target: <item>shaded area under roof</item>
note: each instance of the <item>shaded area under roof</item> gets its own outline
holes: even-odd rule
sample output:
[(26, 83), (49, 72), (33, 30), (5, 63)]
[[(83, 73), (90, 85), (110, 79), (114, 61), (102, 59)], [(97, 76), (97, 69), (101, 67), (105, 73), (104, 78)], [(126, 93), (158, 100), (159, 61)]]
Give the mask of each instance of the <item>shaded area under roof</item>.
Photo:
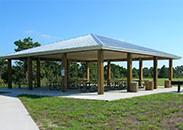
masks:
[(89, 35), (81, 36), (79, 37), (66, 40), (59, 41), (52, 44), (45, 45), (38, 47), (25, 50), (6, 55), (0, 58), (13, 59), (15, 59), (29, 57), (40, 57), (60, 59), (63, 53), (67, 53), (69, 54), (69, 58), (67, 59), (79, 60), (77, 59), (86, 60), (96, 60), (97, 56), (95, 55), (97, 55), (96, 51), (100, 49), (102, 49), (105, 51), (104, 55), (104, 59), (117, 59), (115, 60), (122, 58), (124, 61), (126, 58), (126, 53), (132, 53), (134, 54), (134, 58), (145, 58), (150, 59), (154, 57), (155, 56), (160, 58), (161, 59), (180, 59), (181, 57), (175, 55), (152, 49), (139, 46), (126, 42), (106, 37), (93, 34), (87, 34)]

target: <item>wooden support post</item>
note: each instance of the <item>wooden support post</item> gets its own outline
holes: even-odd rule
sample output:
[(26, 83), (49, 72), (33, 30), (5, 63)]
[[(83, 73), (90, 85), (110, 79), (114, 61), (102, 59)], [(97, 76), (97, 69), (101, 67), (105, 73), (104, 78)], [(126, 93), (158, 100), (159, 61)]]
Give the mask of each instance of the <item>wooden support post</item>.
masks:
[(64, 74), (64, 79), (63, 83), (64, 81), (63, 87), (63, 91), (66, 91), (68, 86), (68, 64), (67, 55), (65, 52), (63, 56), (63, 60)]
[(110, 61), (108, 61), (107, 64), (107, 81), (110, 82), (111, 80), (111, 70)]
[(67, 59), (67, 89), (70, 84), (69, 79), (70, 81), (69, 76), (69, 72), (70, 62), (72, 62)]
[(37, 67), (36, 72), (37, 70), (36, 75), (37, 83), (37, 87), (41, 87), (40, 74), (40, 60), (39, 57), (36, 61)]
[(23, 67), (24, 65), (24, 74), (26, 74), (26, 79), (27, 77), (27, 59), (24, 59), (23, 62), (24, 62)]
[(86, 62), (86, 77), (87, 81), (90, 81), (90, 71), (89, 64), (90, 63)]
[(154, 57), (154, 63), (153, 61), (154, 65), (153, 76), (154, 85), (154, 89), (157, 89), (157, 85), (158, 73), (158, 58), (156, 57)]
[(8, 88), (12, 88), (12, 63), (11, 59), (8, 59)]
[(141, 60), (139, 60), (139, 86), (142, 86), (143, 74), (143, 61)]
[(28, 72), (28, 86), (31, 91), (33, 89), (32, 78), (32, 60), (29, 56), (27, 60), (27, 64), (28, 70), (27, 68)]
[(173, 79), (173, 60), (171, 59), (169, 59), (169, 76), (168, 76), (170, 81), (174, 80)]
[(98, 58), (98, 94), (104, 94), (104, 60), (103, 51), (102, 50), (98, 50), (98, 54), (97, 52)]
[(127, 92), (130, 92), (131, 88), (132, 78), (132, 55), (133, 54), (129, 53), (127, 55), (127, 72), (128, 70), (127, 79)]

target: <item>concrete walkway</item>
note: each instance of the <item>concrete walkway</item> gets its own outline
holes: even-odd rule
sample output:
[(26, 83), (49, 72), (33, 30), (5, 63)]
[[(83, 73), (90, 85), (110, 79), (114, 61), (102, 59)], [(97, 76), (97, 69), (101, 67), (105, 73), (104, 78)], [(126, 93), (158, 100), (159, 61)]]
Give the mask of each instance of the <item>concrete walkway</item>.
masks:
[[(98, 95), (97, 92), (92, 92), (82, 93), (78, 90), (69, 90), (65, 92), (59, 91), (51, 91), (45, 88), (37, 88), (32, 90), (24, 89), (19, 89), (17, 88), (11, 89), (3, 88), (5, 89), (0, 89), (0, 91), (8, 92), (15, 96), (23, 94), (33, 95), (46, 96), (55, 96), (69, 98), (84, 99), (99, 100), (103, 100), (110, 101), (122, 99), (135, 97), (139, 96), (143, 96), (152, 94), (165, 93), (177, 93), (177, 87), (174, 87), (170, 88), (160, 88), (153, 90), (147, 91), (143, 90), (143, 89), (135, 93), (128, 92), (125, 90), (118, 90), (108, 91), (103, 94), (105, 95)], [(180, 93), (181, 95), (183, 92), (183, 91)]]
[[(125, 90), (117, 90), (105, 92), (104, 95), (99, 95), (96, 93), (78, 93), (67, 95), (68, 96), (63, 95), (62, 97), (73, 98), (82, 99), (86, 99), (99, 100), (112, 101), (121, 99), (125, 99), (130, 98), (142, 96), (154, 94), (165, 93), (177, 93), (177, 87), (174, 87), (170, 88), (160, 88), (153, 90), (148, 91), (144, 90), (143, 89), (137, 92), (128, 92)], [(182, 92), (178, 94), (183, 94), (183, 92)]]
[(5, 130), (39, 130), (39, 129), (35, 123), (32, 119), (31, 117), (22, 103), (17, 97), (9, 96), (5, 96), (0, 95), (0, 129)]

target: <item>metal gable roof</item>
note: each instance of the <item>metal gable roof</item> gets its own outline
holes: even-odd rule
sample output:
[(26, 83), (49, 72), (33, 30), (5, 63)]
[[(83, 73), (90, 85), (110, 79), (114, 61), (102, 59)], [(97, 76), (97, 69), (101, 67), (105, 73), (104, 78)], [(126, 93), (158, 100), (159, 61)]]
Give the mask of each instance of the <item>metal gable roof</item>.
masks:
[(120, 50), (121, 51), (134, 53), (148, 55), (156, 56), (161, 57), (167, 58), (180, 59), (181, 57), (171, 54), (156, 50), (140, 46), (133, 44), (127, 42), (114, 39), (102, 36), (96, 35), (94, 36), (101, 40), (99, 41), (103, 43), (103, 48), (110, 49), (118, 50), (118, 51)]
[(90, 50), (103, 49), (120, 51), (125, 52), (129, 52), (139, 54), (155, 56), (166, 58), (179, 59), (180, 57), (174, 55), (159, 51), (143, 47), (139, 46), (129, 43), (123, 41), (117, 40), (110, 38), (93, 34), (87, 34), (89, 35), (82, 36), (75, 38), (71, 38), (73, 39), (59, 41), (52, 44), (45, 45), (38, 47), (25, 50), (17, 52), (4, 56), (3, 58), (16, 58), (32, 56), (46, 55), (51, 54), (62, 53), (73, 52), (77, 52), (86, 50)]
[(92, 36), (93, 35), (84, 35), (86, 36), (82, 36), (75, 38), (71, 38), (73, 39), (59, 41), (51, 44), (44, 45), (37, 47), (29, 49), (28, 49), (21, 51), (9, 54), (4, 58), (8, 58), (21, 57), (32, 56), (48, 54), (64, 53), (66, 52), (79, 51), (89, 49), (96, 49), (99, 45)]

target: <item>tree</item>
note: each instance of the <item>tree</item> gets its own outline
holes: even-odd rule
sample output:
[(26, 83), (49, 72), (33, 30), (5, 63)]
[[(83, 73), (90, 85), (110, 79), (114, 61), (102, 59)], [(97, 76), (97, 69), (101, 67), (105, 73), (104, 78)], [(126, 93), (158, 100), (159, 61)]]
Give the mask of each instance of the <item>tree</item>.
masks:
[(0, 59), (0, 79), (2, 79), (2, 74), (4, 70), (6, 61), (4, 59)]
[[(33, 42), (33, 39), (29, 37), (26, 38), (22, 39), (24, 40), (18, 40), (14, 42), (15, 46), (16, 46), (15, 51), (16, 52), (28, 49), (40, 46), (41, 44), (37, 42)], [(23, 69), (24, 67), (24, 71), (22, 72), (26, 73), (27, 69), (27, 63), (24, 59), (23, 61), (25, 63), (23, 63), (23, 65), (22, 64), (22, 63), (20, 63), (21, 61), (16, 62), (17, 65), (21, 64), (20, 65), (22, 65), (23, 66)]]
[(167, 78), (168, 76), (168, 68), (164, 67), (166, 66), (164, 64), (161, 68), (160, 70), (159, 68), (159, 73), (158, 77), (161, 78)]
[(14, 42), (14, 43), (17, 48), (15, 48), (15, 52), (21, 51), (27, 49), (37, 47), (41, 45), (41, 44), (37, 42), (33, 42), (33, 39), (29, 37), (26, 38), (22, 39), (24, 40), (18, 40)]
[(7, 67), (7, 61), (4, 59), (0, 59), (0, 82), (2, 79), (4, 83), (7, 83), (8, 82), (8, 78)]
[(48, 82), (56, 82), (60, 81), (61, 83), (60, 79), (61, 81), (61, 64), (57, 63), (59, 62), (53, 61), (45, 61), (42, 65), (42, 70), (43, 74), (42, 72), (43, 77), (45, 77)]
[(149, 76), (149, 70), (146, 66), (144, 69), (143, 67), (143, 77), (144, 77), (148, 78)]
[(72, 63), (70, 64), (69, 65), (69, 78), (70, 82), (77, 81), (79, 76), (79, 72), (80, 66), (78, 63)]
[(139, 70), (135, 68), (133, 68), (132, 73), (133, 71), (133, 76), (134, 78), (138, 78), (139, 76)]
[(111, 64), (111, 78), (114, 79), (118, 79), (122, 78), (121, 71), (120, 72), (121, 68), (120, 66), (115, 64)]
[(24, 76), (23, 69), (23, 65), (22, 67), (23, 63), (22, 62), (22, 65), (18, 64), (20, 65), (17, 65), (13, 66), (12, 72), (13, 72), (12, 78), (15, 84), (17, 84), (19, 88), (21, 88), (21, 84), (25, 82), (25, 78), (23, 78)]
[(97, 69), (98, 71), (97, 64), (95, 63), (91, 63), (93, 64), (89, 64), (90, 70), (90, 79), (93, 80), (97, 80), (98, 76), (98, 72)]
[(174, 72), (174, 77), (177, 78), (183, 78), (183, 65), (175, 67)]
[[(26, 82), (26, 78), (22, 78), (25, 77), (26, 77), (27, 65), (27, 64), (26, 60), (20, 60), (22, 61), (17, 61), (15, 62), (15, 66), (13, 67), (14, 69), (14, 76), (13, 80), (16, 84), (17, 82), (20, 87), (21, 85), (21, 83), (25, 83)], [(22, 39), (24, 40), (18, 40), (14, 42), (15, 46), (16, 46), (15, 51), (16, 52), (32, 48), (40, 46), (41, 44), (37, 42), (33, 42), (33, 39), (29, 37), (26, 38)], [(33, 66), (36, 66), (34, 64), (33, 64)], [(34, 67), (33, 67), (34, 70), (35, 67)]]

